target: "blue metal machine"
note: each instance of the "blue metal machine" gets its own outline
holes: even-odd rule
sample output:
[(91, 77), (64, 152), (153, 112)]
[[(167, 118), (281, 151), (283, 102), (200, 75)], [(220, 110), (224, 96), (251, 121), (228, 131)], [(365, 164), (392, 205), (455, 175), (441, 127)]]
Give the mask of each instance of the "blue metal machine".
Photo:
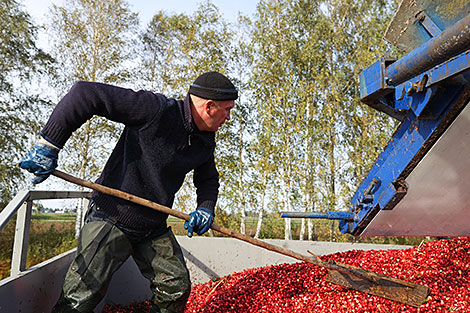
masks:
[[(361, 101), (366, 104), (399, 120), (401, 123), (352, 198), (349, 212), (331, 212), (309, 217), (318, 218), (339, 219), (340, 232), (366, 236), (453, 236), (470, 235), (470, 133), (470, 106), (466, 106), (470, 99), (470, 2), (457, 0), (453, 1), (403, 0), (384, 37), (388, 41), (409, 53), (400, 59), (381, 58), (362, 72), (360, 76)], [(282, 217), (298, 217), (286, 212)]]

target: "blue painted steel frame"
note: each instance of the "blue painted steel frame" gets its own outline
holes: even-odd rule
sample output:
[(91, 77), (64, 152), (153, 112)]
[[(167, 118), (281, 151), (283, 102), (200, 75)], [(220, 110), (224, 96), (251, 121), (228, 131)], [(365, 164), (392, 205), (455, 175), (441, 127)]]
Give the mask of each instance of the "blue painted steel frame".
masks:
[[(348, 221), (344, 220), (340, 221), (339, 226), (341, 232), (359, 235), (371, 220), (380, 210), (391, 209), (396, 204), (395, 199), (400, 191), (398, 189), (408, 174), (405, 170), (410, 171), (417, 164), (412, 164), (413, 158), (419, 154), (426, 141), (430, 139), (432, 135), (440, 125), (465, 88), (462, 86), (454, 86), (453, 88), (440, 91), (446, 93), (448, 100), (440, 103), (445, 109), (438, 119), (418, 119), (412, 110), (396, 131), (368, 174), (350, 201), (352, 205), (349, 212), (354, 212), (356, 216), (354, 221)], [(374, 180), (378, 181), (369, 192), (365, 192)]]
[(444, 62), (455, 56), (460, 54), (465, 51), (470, 47), (470, 15), (468, 15), (441, 33), (436, 37), (423, 44), (423, 45), (410, 52), (402, 58), (395, 62), (386, 69), (385, 79), (388, 85), (392, 86), (396, 86), (430, 69), (435, 66)]
[(409, 98), (417, 87), (418, 82), (422, 82), (422, 88), (430, 88), (435, 84), (445, 79), (458, 74), (468, 69), (470, 65), (468, 48), (470, 47), (470, 14), (435, 37), (397, 61), (387, 60), (382, 58), (363, 71), (360, 76), (361, 83), (360, 88), (361, 101), (370, 106), (402, 121), (407, 115), (407, 110), (413, 107), (411, 102), (427, 103), (422, 97), (430, 96), (434, 91), (428, 91)]
[(455, 106), (466, 87), (470, 86), (470, 14), (435, 37), (409, 53), (401, 59), (395, 62), (381, 58), (361, 73), (361, 101), (398, 119), (402, 122), (352, 198), (349, 213), (355, 214), (354, 219), (341, 219), (339, 225), (341, 232), (359, 235), (380, 211), (393, 209), (406, 194), (407, 189), (406, 178), (438, 138), (450, 121), (447, 115)]
[(335, 220), (352, 220), (355, 218), (355, 214), (350, 212), (285, 212), (281, 214), (281, 218), (299, 218), (297, 217), (306, 218), (324, 219)]
[[(457, 56), (395, 87), (395, 93), (377, 92), (367, 96), (369, 101), (393, 104), (390, 108), (395, 112), (406, 112), (407, 114), (376, 162), (352, 198), (349, 212), (356, 214), (354, 220), (341, 220), (339, 224), (341, 232), (360, 235), (375, 215), (382, 210), (392, 209), (406, 193), (406, 178), (431, 146), (437, 139), (432, 135), (447, 122), (447, 115), (452, 109), (465, 89), (470, 85), (470, 49)], [(370, 67), (368, 71), (374, 70), (381, 73), (385, 72), (376, 63)], [(379, 74), (377, 73), (367, 76), (377, 78)], [(372, 86), (378, 86), (376, 81)], [(389, 103), (392, 95), (393, 102)]]

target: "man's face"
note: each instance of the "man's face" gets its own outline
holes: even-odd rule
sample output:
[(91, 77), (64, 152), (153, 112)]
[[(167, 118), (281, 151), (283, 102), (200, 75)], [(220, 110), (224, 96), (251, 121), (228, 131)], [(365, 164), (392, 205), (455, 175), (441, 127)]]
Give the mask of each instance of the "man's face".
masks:
[(212, 131), (214, 132), (218, 130), (220, 126), (221, 126), (226, 122), (224, 121), (230, 120), (230, 111), (234, 106), (235, 100), (229, 100), (227, 101), (212, 101), (208, 105), (206, 120), (206, 124), (208, 128), (208, 131)]

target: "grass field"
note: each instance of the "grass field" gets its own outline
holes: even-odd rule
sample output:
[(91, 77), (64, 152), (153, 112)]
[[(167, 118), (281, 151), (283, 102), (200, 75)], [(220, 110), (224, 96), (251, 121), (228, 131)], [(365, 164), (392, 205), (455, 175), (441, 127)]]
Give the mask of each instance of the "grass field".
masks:
[[(26, 267), (28, 268), (43, 261), (53, 257), (63, 252), (70, 250), (76, 246), (75, 231), (75, 214), (33, 214), (31, 223), (28, 254)], [(0, 233), (0, 245), (2, 248), (0, 251), (0, 279), (9, 276), (16, 220), (11, 220)]]

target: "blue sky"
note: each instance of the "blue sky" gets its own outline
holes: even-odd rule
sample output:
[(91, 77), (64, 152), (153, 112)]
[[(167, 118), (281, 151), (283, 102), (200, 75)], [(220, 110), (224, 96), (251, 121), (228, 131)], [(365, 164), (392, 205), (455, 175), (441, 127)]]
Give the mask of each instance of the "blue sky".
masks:
[[(132, 10), (139, 13), (141, 19), (144, 24), (145, 25), (158, 10), (163, 10), (169, 13), (182, 13), (191, 14), (203, 0), (192, 1), (188, 0), (128, 0)], [(221, 12), (228, 21), (235, 21), (239, 11), (248, 16), (254, 15), (258, 0), (239, 0), (235, 1), (231, 0), (211, 0), (221, 11)], [(37, 23), (43, 22), (44, 14), (47, 13), (53, 3), (59, 5), (63, 4), (64, 0), (19, 0), (24, 6), (30, 15), (34, 18)]]

